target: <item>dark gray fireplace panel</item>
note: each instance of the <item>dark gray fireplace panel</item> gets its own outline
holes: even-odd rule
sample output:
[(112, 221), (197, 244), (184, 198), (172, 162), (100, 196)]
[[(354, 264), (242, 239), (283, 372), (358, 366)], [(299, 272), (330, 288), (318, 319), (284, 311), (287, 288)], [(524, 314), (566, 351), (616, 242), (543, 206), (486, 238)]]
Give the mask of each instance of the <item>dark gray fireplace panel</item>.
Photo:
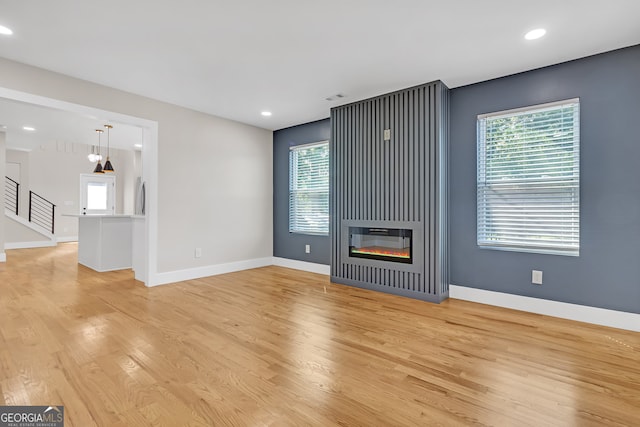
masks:
[[(331, 191), (331, 276), (333, 281), (438, 302), (448, 297), (448, 232), (446, 211), (448, 198), (447, 186), (448, 138), (448, 89), (439, 81), (331, 109), (331, 166), (332, 170)], [(401, 263), (387, 260), (355, 258), (349, 255), (349, 227), (403, 228), (412, 230), (412, 261)]]
[[(340, 235), (341, 241), (340, 246), (341, 262), (344, 265), (357, 265), (399, 271), (406, 271), (418, 273), (424, 273), (424, 254), (425, 246), (423, 241), (424, 237), (423, 226), (418, 222), (386, 221), (370, 221), (342, 220), (340, 229), (341, 231)], [(375, 228), (406, 229), (411, 230), (413, 243), (412, 248), (413, 256), (410, 264), (359, 258), (355, 258), (350, 255), (348, 250), (350, 243), (350, 235), (349, 231), (352, 227)]]

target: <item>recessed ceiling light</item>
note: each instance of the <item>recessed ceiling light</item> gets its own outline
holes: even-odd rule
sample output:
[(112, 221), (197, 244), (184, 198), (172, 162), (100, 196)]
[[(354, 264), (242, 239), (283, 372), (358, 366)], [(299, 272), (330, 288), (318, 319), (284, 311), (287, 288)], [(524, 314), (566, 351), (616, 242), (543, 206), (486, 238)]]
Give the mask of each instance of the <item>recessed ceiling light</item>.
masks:
[(13, 32), (10, 28), (0, 25), (0, 34), (5, 35), (12, 35), (13, 33)]
[(34, 127), (28, 126), (23, 126), (23, 130), (28, 131), (35, 131), (36, 129)]
[(262, 111), (261, 114), (263, 116), (270, 116), (273, 114), (269, 111)]
[(143, 145), (138, 143), (137, 143), (133, 145), (135, 146), (133, 147), (138, 148), (142, 148)]
[(538, 28), (530, 31), (526, 33), (524, 37), (525, 37), (526, 40), (534, 40), (542, 37), (546, 34), (546, 30), (542, 28)]

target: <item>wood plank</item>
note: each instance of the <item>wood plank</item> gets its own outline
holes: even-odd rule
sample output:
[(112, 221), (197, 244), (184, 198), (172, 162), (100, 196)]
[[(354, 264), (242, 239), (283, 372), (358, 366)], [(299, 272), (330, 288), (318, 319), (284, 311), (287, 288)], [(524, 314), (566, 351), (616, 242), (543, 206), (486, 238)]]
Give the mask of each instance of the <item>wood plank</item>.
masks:
[(75, 244), (62, 244), (55, 248), (8, 250), (8, 261), (0, 270), (0, 405), (65, 404), (68, 426), (221, 425), (366, 425), (597, 425), (628, 426), (640, 424), (640, 334), (451, 299), (439, 305), (330, 283), (327, 277), (273, 266), (151, 288), (134, 281), (132, 271), (97, 273), (78, 265)]

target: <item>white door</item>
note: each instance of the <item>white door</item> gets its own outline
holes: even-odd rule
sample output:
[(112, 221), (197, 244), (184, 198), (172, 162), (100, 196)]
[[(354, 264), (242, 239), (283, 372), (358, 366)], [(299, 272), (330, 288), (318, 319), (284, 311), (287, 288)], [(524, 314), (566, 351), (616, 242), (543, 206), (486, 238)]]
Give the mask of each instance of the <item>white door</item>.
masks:
[(116, 190), (115, 183), (116, 176), (107, 174), (80, 174), (80, 215), (111, 215), (115, 214), (115, 194)]
[(8, 162), (6, 164), (6, 176), (10, 178), (12, 180), (18, 183), (20, 183), (20, 179), (21, 165), (20, 163)]

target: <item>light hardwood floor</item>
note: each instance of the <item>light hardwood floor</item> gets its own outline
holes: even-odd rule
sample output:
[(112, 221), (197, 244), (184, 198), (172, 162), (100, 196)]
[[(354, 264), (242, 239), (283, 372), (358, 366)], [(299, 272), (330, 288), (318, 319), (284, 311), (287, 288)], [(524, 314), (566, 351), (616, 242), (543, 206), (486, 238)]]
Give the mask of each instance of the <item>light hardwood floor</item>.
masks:
[(238, 426), (285, 425), (349, 426), (452, 425), (539, 426), (640, 425), (640, 334), (455, 300), (438, 305), (329, 283), (327, 277), (273, 266), (153, 288), (135, 282), (130, 271), (99, 274), (76, 264), (76, 245), (63, 244), (56, 248), (7, 251), (8, 262), (0, 265), (0, 405), (64, 404), (67, 426), (228, 425)]

